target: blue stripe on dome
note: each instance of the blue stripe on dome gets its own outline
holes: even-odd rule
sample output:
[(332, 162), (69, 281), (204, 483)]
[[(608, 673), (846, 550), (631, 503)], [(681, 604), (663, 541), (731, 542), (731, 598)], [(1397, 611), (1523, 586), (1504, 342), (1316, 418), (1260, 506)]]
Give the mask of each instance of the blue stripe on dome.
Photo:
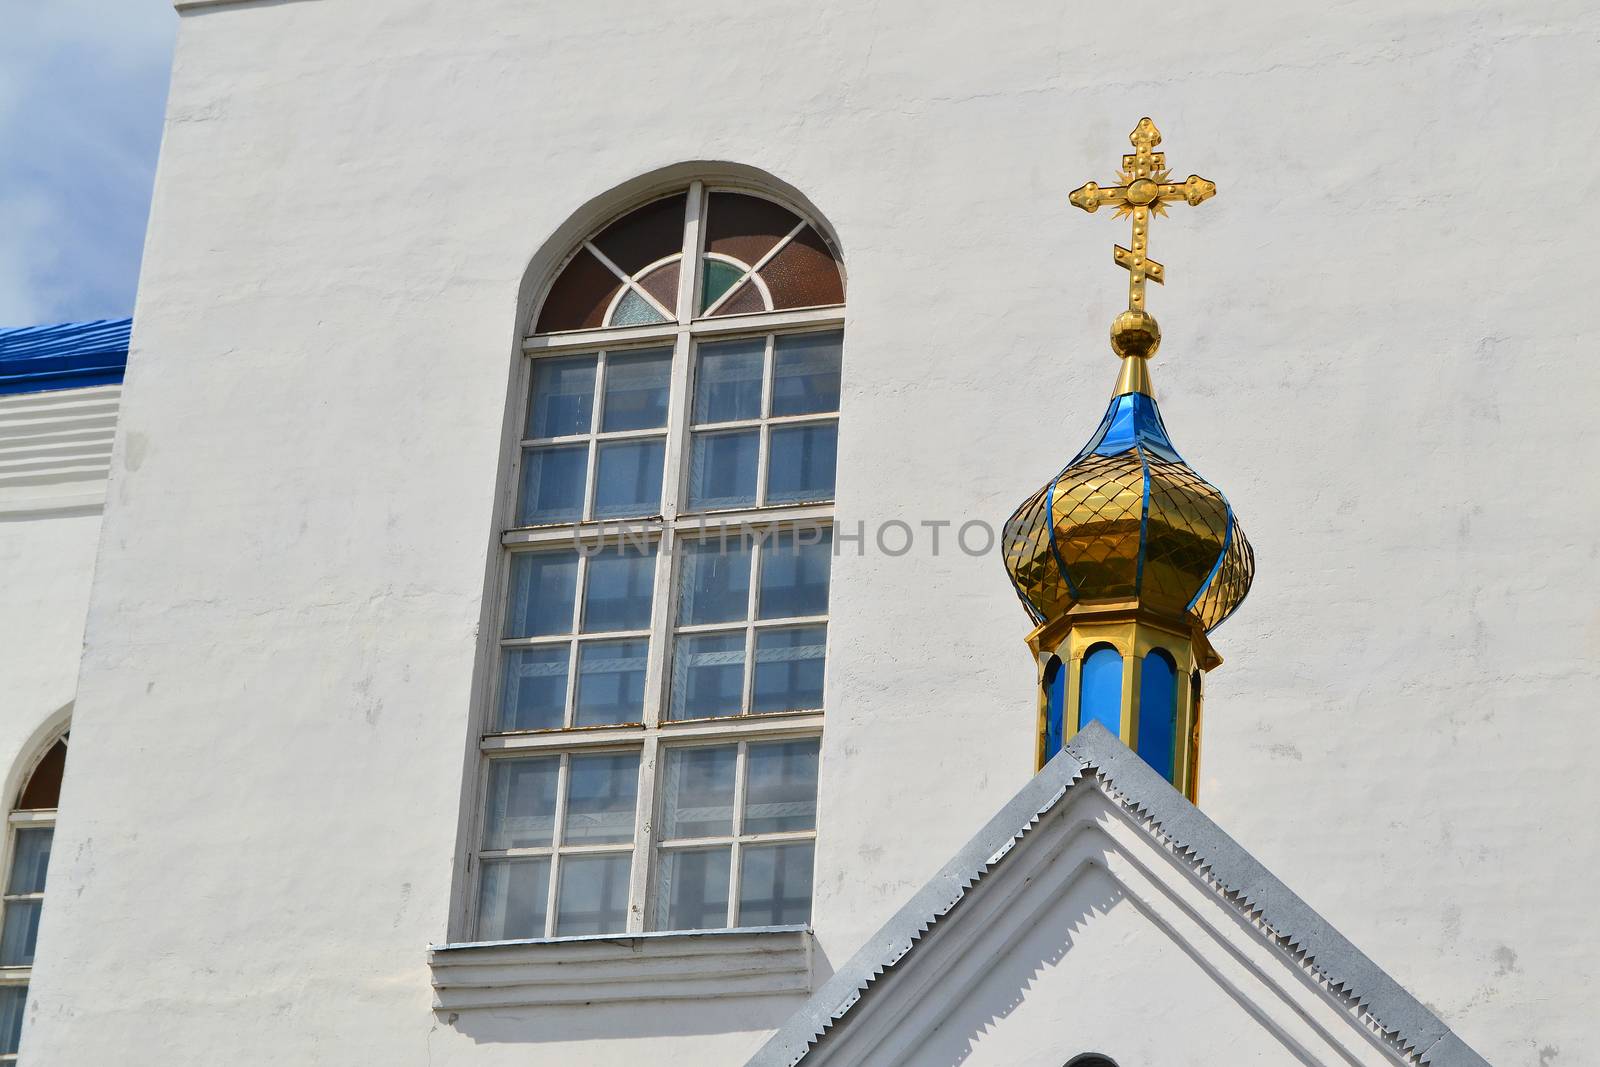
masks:
[(1140, 393), (1126, 393), (1113, 398), (1100, 424), (1088, 442), (1068, 467), (1092, 454), (1105, 456), (1114, 455), (1139, 447), (1166, 462), (1184, 462), (1171, 442), (1154, 398)]
[[(1185, 610), (1192, 613), (1196, 605), (1204, 596), (1216, 579), (1231, 547), (1235, 524), (1234, 516), (1230, 505), (1221, 491), (1217, 491), (1224, 504), (1226, 516), (1225, 532), (1223, 542), (1213, 566), (1198, 590), (1186, 606)], [(1206, 630), (1210, 632), (1225, 621), (1225, 617)]]
[(1048, 543), (1059, 572), (1065, 580), (1068, 586), (1069, 594), (1075, 599), (1079, 598), (1076, 585), (1065, 563), (1057, 542), (1054, 508), (1054, 496), (1056, 487), (1060, 476), (1052, 480), (1047, 491), (1046, 508), (1046, 516), (1048, 523)]

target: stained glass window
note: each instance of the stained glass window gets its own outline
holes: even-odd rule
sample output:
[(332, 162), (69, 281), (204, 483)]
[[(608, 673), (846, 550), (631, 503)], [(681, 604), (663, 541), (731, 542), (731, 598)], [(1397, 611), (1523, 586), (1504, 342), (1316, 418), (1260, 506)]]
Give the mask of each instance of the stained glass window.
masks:
[[(542, 334), (610, 327), (651, 325), (705, 317), (721, 317), (806, 308), (838, 306), (844, 302), (843, 277), (836, 254), (815, 224), (774, 200), (743, 190), (698, 191), (661, 197), (624, 214), (579, 246), (555, 277), (539, 311), (535, 332)], [(688, 208), (697, 209), (704, 247), (689, 250), (687, 262), (698, 261), (691, 314), (679, 316), (679, 279), (685, 256)]]

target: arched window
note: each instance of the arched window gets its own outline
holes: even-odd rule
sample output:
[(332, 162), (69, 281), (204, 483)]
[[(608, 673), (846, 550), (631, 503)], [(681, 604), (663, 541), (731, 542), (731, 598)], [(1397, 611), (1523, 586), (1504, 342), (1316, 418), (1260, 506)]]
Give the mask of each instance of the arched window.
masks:
[(467, 863), (476, 883), (456, 915), (462, 934), (478, 941), (809, 922), (832, 547), (832, 507), (841, 385), (844, 283), (838, 259), (816, 221), (765, 191), (693, 183), (626, 210), (570, 250), (539, 301), (516, 384), (515, 423), (508, 435), (506, 504), (497, 526), (503, 548), (483, 655), (490, 666), (479, 709), (479, 766)]
[(1092, 1053), (1075, 1056), (1065, 1067), (1118, 1067), (1111, 1059), (1099, 1054)]
[(1047, 662), (1042, 679), (1046, 700), (1045, 759), (1048, 760), (1058, 753), (1063, 744), (1064, 713), (1066, 698), (1066, 672), (1060, 657), (1052, 655)]
[(4, 882), (3, 913), (0, 917), (0, 1064), (14, 1063), (18, 1049), (43, 900), (61, 784), (67, 757), (67, 736), (64, 732), (38, 757), (23, 783), (8, 818), (7, 859)]
[(1094, 721), (1100, 722), (1114, 735), (1120, 735), (1120, 720), (1123, 664), (1120, 652), (1108, 643), (1092, 647), (1084, 658), (1081, 667), (1078, 728), (1082, 729)]
[(1172, 781), (1175, 758), (1176, 724), (1176, 665), (1169, 653), (1161, 649), (1154, 649), (1145, 655), (1141, 666), (1137, 748), (1138, 755), (1168, 781)]

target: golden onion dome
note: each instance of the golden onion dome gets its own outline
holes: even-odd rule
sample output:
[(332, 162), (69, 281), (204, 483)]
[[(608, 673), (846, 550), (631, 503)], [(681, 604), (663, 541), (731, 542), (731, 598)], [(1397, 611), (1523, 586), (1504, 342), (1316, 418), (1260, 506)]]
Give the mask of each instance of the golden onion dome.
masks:
[[(1172, 445), (1146, 382), (1120, 386), (1096, 432), (1071, 463), (1019, 507), (1005, 524), (1002, 540), (1005, 562), (1017, 592), (1036, 623), (1051, 623), (1082, 602), (1137, 600), (1141, 608), (1178, 619), (1186, 615), (1208, 632), (1232, 614), (1249, 591), (1254, 569), (1253, 553), (1224, 495), (1189, 466)], [(1125, 359), (1143, 369), (1143, 358)]]

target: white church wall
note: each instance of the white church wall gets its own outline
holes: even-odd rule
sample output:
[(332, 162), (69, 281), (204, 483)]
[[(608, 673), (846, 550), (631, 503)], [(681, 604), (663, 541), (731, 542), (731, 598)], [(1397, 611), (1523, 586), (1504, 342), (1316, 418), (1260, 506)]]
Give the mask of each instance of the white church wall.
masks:
[[(607, 189), (682, 160), (727, 159), (771, 173), (806, 194), (841, 236), (849, 274), (838, 516), (867, 524), (868, 550), (835, 560), (815, 913), (819, 966), (840, 962), (1032, 772), (1032, 700), (1025, 623), (998, 559), (949, 551), (953, 529), (970, 518), (996, 523), (1072, 454), (1097, 421), (1116, 370), (1104, 339), (1124, 284), (1108, 253), (1125, 228), (1066, 207), (1067, 189), (1110, 177), (1134, 120), (1154, 116), (1174, 169), (1216, 180), (1218, 198), (1155, 224), (1152, 249), (1170, 277), (1150, 298), (1167, 340), (1152, 369), (1175, 442), (1229, 496), (1259, 553), (1255, 593), (1216, 641), (1228, 662), (1208, 678), (1201, 806), (1493, 1062), (1558, 1067), (1600, 1058), (1585, 1019), (1598, 958), (1585, 890), (1600, 840), (1551, 828), (1600, 804), (1586, 758), (1595, 741), (1595, 498), (1580, 477), (1600, 459), (1600, 438), (1585, 429), (1600, 377), (1582, 346), (1600, 222), (1573, 209), (1598, 179), (1580, 170), (1600, 17), (1586, 5), (1354, 4), (1312, 13), (1265, 4), (1200, 5), (1125, 28), (1052, 7), (928, 11), (918, 4), (594, 6), (328, 1), (194, 6), (183, 18), (136, 319), (138, 332), (90, 616), (74, 744), (23, 1050), (35, 1063), (739, 1063), (784, 1011), (662, 1002), (607, 1012), (452, 1018), (431, 1012), (426, 947), (446, 939), (468, 711), (519, 286), (528, 261), (576, 209)], [(912, 553), (892, 557), (870, 543), (891, 518), (917, 530)], [(1512, 192), (1559, 168), (1562, 202)], [(936, 556), (923, 521), (952, 523)]]
[(35, 758), (69, 716), (76, 687), (120, 387), (113, 385), (0, 395), (0, 602), (0, 776), (6, 776), (5, 796), (9, 804), (29, 768), (21, 765)]
[(99, 513), (19, 517), (0, 514), (0, 624), (0, 766), (7, 802), (13, 800), (29, 768), (18, 765), (41, 754), (51, 732), (65, 722), (70, 712), (76, 686), (83, 631), (100, 523)]

